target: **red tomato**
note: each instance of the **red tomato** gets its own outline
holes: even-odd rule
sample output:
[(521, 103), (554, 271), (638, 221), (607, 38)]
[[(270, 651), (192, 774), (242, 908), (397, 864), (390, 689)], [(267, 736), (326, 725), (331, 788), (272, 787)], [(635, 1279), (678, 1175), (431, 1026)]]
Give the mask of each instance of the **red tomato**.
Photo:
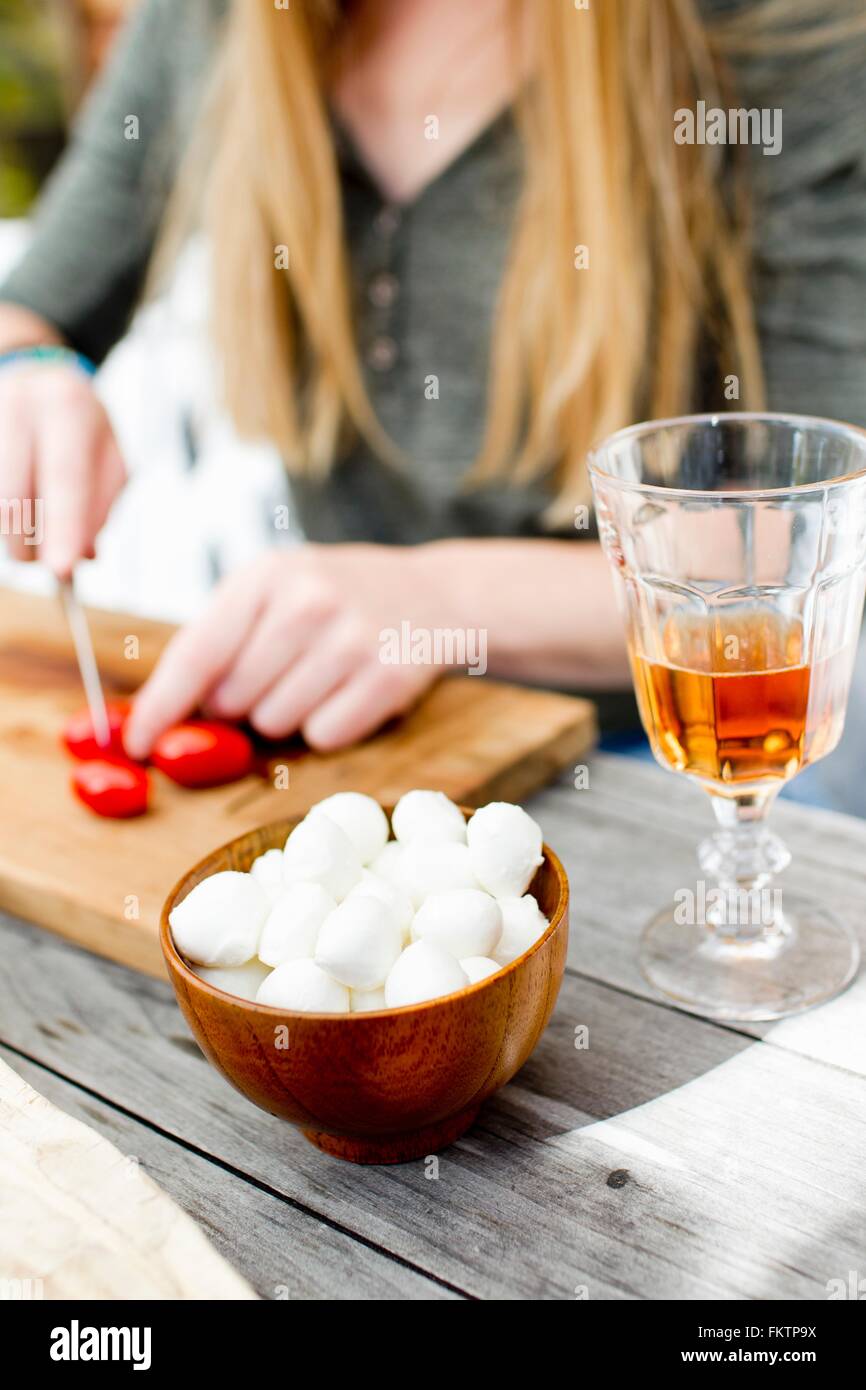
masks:
[(111, 818), (127, 818), (145, 813), (148, 804), (149, 781), (146, 771), (140, 766), (119, 760), (93, 759), (81, 763), (72, 775), (72, 787), (76, 796), (96, 814)]
[(102, 759), (125, 756), (122, 741), (122, 729), (130, 709), (129, 701), (106, 701), (110, 735), (109, 745), (105, 746), (98, 744), (89, 710), (85, 708), (78, 711), (67, 720), (63, 732), (63, 742), (72, 756), (80, 760)]
[(188, 788), (209, 787), (236, 780), (247, 774), (253, 766), (253, 747), (247, 736), (234, 726), (218, 721), (192, 720), (168, 729), (154, 742), (150, 757), (150, 762), (177, 783)]

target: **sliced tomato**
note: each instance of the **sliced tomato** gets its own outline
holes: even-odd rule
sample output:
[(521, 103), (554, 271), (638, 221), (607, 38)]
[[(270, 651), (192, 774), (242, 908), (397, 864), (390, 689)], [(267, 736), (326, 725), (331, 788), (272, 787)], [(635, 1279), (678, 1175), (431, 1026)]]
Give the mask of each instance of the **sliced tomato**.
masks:
[(130, 709), (129, 701), (113, 700), (106, 703), (110, 734), (108, 746), (100, 745), (97, 741), (94, 726), (88, 708), (80, 709), (67, 720), (63, 730), (63, 742), (72, 756), (80, 760), (103, 759), (115, 757), (125, 757), (122, 741), (122, 730)]
[(232, 725), (220, 721), (192, 720), (168, 729), (155, 740), (150, 756), (150, 762), (177, 783), (188, 788), (209, 787), (237, 780), (252, 770), (254, 757), (252, 744), (244, 733)]
[(144, 768), (121, 759), (93, 759), (80, 762), (71, 779), (74, 793), (86, 806), (98, 815), (110, 818), (128, 818), (143, 814), (148, 809), (149, 779)]

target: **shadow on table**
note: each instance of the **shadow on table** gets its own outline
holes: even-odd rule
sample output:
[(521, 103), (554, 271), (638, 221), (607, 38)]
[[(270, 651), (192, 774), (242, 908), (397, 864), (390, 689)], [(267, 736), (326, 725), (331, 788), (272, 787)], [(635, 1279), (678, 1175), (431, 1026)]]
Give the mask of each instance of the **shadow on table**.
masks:
[(513, 1083), (537, 1096), (538, 1106), (533, 1108), (533, 1137), (543, 1139), (632, 1110), (680, 1088), (752, 1047), (750, 1038), (568, 972), (553, 1017), (539, 1045)]

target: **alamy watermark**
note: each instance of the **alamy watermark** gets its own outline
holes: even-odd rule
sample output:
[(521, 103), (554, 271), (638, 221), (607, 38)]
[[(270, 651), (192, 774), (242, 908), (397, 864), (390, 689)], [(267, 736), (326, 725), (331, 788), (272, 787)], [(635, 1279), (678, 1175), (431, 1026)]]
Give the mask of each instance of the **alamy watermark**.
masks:
[(1, 1277), (0, 1282), (0, 1301), (31, 1301), (44, 1299), (44, 1280), (40, 1277)]
[(151, 1369), (151, 1355), (152, 1331), (149, 1326), (114, 1326), (110, 1327), (82, 1326), (77, 1318), (68, 1326), (59, 1325), (51, 1331), (50, 1359), (54, 1361), (117, 1361), (131, 1362), (134, 1371)]
[(866, 1277), (861, 1277), (857, 1270), (849, 1270), (846, 1278), (839, 1277), (829, 1279), (826, 1283), (826, 1287), (829, 1301), (847, 1300), (856, 1301), (866, 1301)]
[(698, 100), (695, 109), (683, 107), (674, 111), (674, 141), (680, 145), (760, 145), (764, 156), (776, 156), (782, 151), (782, 108), (729, 108), (708, 107), (706, 101)]
[(43, 535), (43, 499), (39, 498), (10, 499), (0, 498), (0, 536), (6, 537), (11, 536), (23, 537), (25, 544), (37, 546), (42, 545)]
[(405, 665), (454, 667), (467, 670), (469, 675), (484, 675), (487, 669), (487, 630), (472, 628), (435, 628), (415, 627), (407, 620), (403, 620), (398, 628), (386, 628), (379, 632), (379, 659), (383, 665)]
[(724, 927), (770, 927), (780, 919), (782, 910), (782, 889), (759, 888), (751, 889), (714, 886), (708, 888), (704, 880), (698, 880), (695, 890), (688, 888), (678, 889), (674, 895), (674, 920), (677, 925), (690, 926), (708, 924)]

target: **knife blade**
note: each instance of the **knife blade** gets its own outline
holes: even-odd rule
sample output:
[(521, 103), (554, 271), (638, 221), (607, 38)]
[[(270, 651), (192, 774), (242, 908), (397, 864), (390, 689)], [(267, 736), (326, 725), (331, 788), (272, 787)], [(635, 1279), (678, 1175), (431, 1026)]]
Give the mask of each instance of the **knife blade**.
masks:
[(74, 592), (73, 579), (59, 581), (60, 595), (71, 634), (96, 740), (99, 746), (107, 748), (110, 741), (110, 728), (105, 700), (86, 616)]

